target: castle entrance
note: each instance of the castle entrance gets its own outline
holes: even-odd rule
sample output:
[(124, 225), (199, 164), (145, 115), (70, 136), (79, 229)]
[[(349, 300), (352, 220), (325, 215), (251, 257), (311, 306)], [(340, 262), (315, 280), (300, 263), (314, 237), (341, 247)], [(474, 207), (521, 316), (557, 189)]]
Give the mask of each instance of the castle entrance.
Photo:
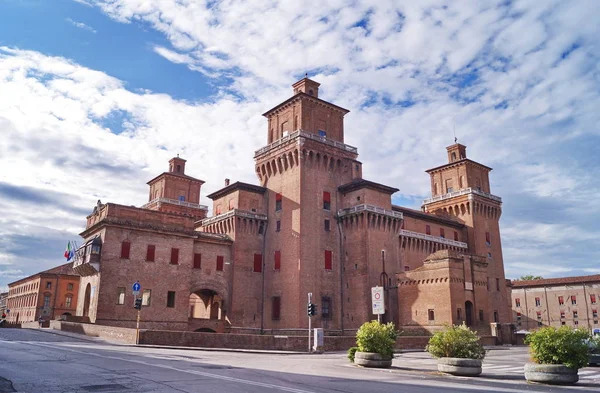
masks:
[(223, 300), (218, 293), (210, 289), (202, 289), (189, 295), (189, 318), (196, 319), (205, 319), (220, 320), (224, 318), (223, 307)]
[(465, 304), (465, 319), (466, 325), (470, 327), (471, 326), (473, 325), (473, 303), (470, 301), (466, 301)]

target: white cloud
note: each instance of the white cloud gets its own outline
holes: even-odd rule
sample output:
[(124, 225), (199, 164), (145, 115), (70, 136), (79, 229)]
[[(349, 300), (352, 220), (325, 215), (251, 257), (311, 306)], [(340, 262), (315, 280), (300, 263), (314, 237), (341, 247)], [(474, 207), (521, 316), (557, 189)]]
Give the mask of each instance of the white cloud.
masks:
[[(77, 28), (82, 29), (88, 31), (94, 34), (98, 32), (92, 27), (82, 22), (78, 22), (71, 19), (72, 18), (68, 18), (65, 20)], [(82, 2), (82, 4), (91, 5), (89, 4)]]

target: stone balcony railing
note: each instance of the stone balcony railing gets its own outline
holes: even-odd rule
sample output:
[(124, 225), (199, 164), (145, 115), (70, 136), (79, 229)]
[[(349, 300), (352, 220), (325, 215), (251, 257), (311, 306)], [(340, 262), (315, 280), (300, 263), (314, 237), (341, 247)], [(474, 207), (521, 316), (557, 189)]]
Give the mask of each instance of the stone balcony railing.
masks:
[(201, 210), (208, 211), (208, 206), (189, 202), (177, 200), (168, 198), (164, 198), (160, 197), (161, 198), (156, 198), (147, 203), (140, 208), (146, 209), (157, 203), (165, 203), (182, 206)]
[(211, 224), (233, 216), (238, 216), (244, 218), (262, 220), (267, 220), (267, 216), (265, 214), (261, 214), (237, 209), (233, 209), (224, 213), (202, 220), (201, 223), (202, 226), (206, 226)]
[(502, 202), (502, 198), (482, 191), (477, 189), (471, 188), (466, 188), (464, 189), (436, 196), (423, 200), (423, 204), (426, 204), (439, 201), (445, 200), (454, 197), (463, 195), (474, 194), (482, 196), (497, 202)]
[(450, 246), (462, 248), (466, 248), (468, 247), (466, 243), (458, 241), (443, 238), (411, 231), (402, 229), (399, 233), (400, 236), (404, 236), (429, 241), (440, 243)]
[(336, 141), (302, 130), (298, 130), (293, 132), (262, 148), (255, 151), (255, 158), (290, 141), (295, 139), (301, 137), (317, 141), (318, 142), (357, 154), (358, 152), (357, 148), (340, 142)]
[(403, 219), (403, 214), (400, 212), (389, 210), (379, 207), (372, 205), (366, 204), (362, 204), (348, 208), (339, 210), (337, 214), (340, 218), (347, 215), (359, 213), (363, 211), (367, 211), (389, 216), (394, 218)]

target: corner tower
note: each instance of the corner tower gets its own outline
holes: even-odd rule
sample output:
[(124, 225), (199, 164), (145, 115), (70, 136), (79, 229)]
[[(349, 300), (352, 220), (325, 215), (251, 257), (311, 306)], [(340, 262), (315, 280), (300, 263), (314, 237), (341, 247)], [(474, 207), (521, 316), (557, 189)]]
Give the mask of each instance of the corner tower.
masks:
[(510, 319), (501, 244), (500, 238), (499, 221), (501, 214), (502, 201), (500, 197), (491, 194), (489, 175), (492, 168), (468, 159), (466, 153), (466, 146), (456, 143), (447, 147), (448, 163), (425, 171), (430, 175), (432, 197), (424, 200), (422, 209), (426, 212), (442, 216), (454, 216), (465, 224), (467, 231), (467, 243), (470, 254), (484, 257), (488, 263), (487, 274), (488, 304), (477, 307), (481, 310), (488, 310), (484, 314), (485, 322), (492, 322), (509, 323)]

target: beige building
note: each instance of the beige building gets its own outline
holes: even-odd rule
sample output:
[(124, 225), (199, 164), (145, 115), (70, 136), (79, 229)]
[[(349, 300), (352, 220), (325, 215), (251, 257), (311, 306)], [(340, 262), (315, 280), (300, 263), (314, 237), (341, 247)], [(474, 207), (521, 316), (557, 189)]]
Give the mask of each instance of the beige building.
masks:
[(581, 276), (534, 280), (523, 281), (517, 280), (512, 282), (512, 305), (513, 319), (518, 330), (529, 330), (544, 326), (570, 326), (579, 328), (592, 329), (600, 328), (598, 315), (600, 296), (600, 275), (591, 275), (589, 276)]

